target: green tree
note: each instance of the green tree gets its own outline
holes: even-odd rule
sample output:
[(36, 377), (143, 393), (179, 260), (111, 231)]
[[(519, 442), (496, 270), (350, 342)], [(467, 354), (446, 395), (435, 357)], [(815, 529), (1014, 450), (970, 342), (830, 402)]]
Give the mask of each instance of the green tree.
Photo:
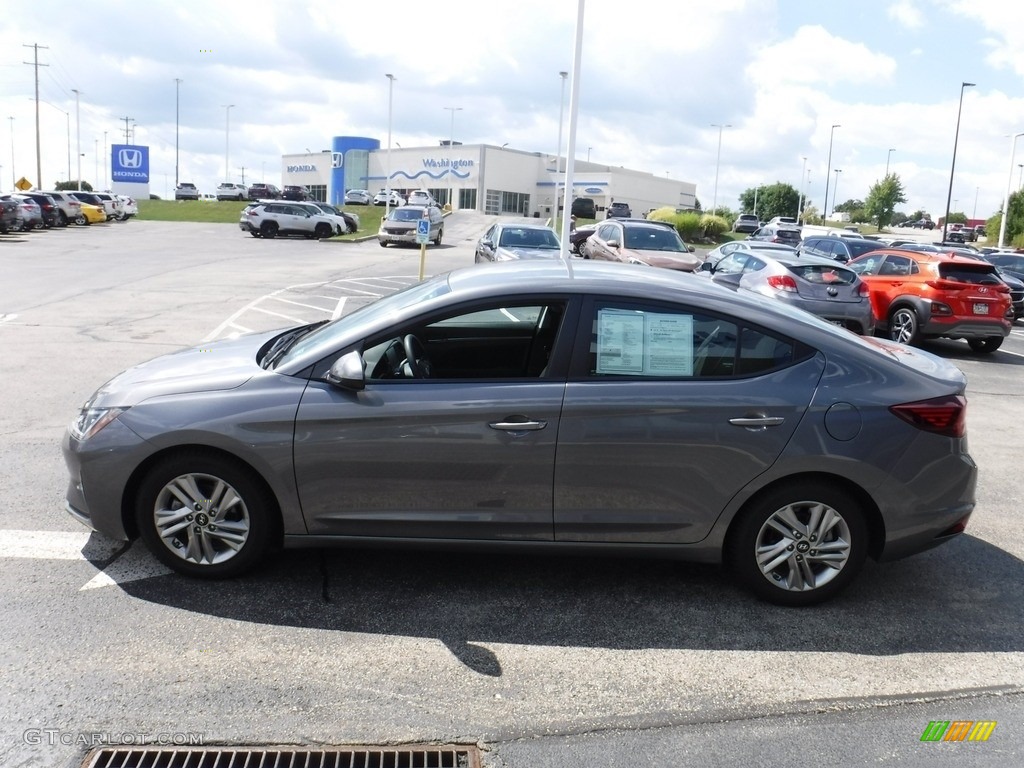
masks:
[[(68, 181), (56, 182), (53, 187), (54, 191), (72, 191), (79, 190), (79, 183), (76, 179), (75, 181)], [(81, 190), (91, 192), (94, 188), (86, 181), (81, 181)]]
[[(776, 216), (799, 216), (800, 194), (792, 185), (777, 181), (774, 185), (768, 185), (748, 189), (739, 196), (741, 211), (755, 213), (762, 220), (766, 221)], [(755, 208), (755, 193), (756, 195), (756, 211)]]
[[(1024, 194), (1017, 192), (1012, 192), (1009, 198), (1008, 211), (1004, 244), (1013, 244), (1016, 237), (1024, 235)], [(991, 242), (998, 238), (1003, 214), (1001, 210), (987, 220), (986, 225), (987, 238)], [(953, 221), (952, 213), (949, 220)]]
[(892, 221), (896, 205), (907, 201), (905, 191), (897, 174), (891, 172), (881, 181), (874, 184), (871, 188), (864, 206), (866, 214), (869, 220), (875, 220), (879, 229), (889, 226)]
[(865, 206), (864, 202), (860, 200), (850, 199), (845, 202), (835, 206), (834, 211), (852, 213), (858, 209), (863, 209)]

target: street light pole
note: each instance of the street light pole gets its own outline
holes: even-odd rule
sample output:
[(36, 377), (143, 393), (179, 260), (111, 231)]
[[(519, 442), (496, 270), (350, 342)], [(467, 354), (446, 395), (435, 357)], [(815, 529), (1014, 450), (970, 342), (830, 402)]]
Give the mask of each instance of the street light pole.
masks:
[(948, 191), (946, 211), (943, 223), (942, 241), (946, 242), (949, 223), (948, 220), (950, 213), (950, 206), (955, 169), (955, 165), (960, 122), (962, 110), (963, 95), (965, 87), (973, 87), (975, 83), (962, 82), (960, 94), (952, 160), (949, 187)]
[(385, 210), (385, 219), (389, 215), (391, 198), (390, 196), (391, 160), (392, 126), (393, 84), (396, 79), (394, 75), (390, 74), (384, 74), (389, 81), (388, 114), (388, 132), (386, 157), (385, 188), (386, 197)]
[[(454, 161), (455, 157), (455, 114), (462, 111), (461, 106), (445, 106), (444, 109), (452, 113), (452, 129), (449, 133), (449, 155)], [(455, 196), (455, 176), (452, 172), (453, 168), (449, 166), (449, 206), (454, 212), (455, 206), (453, 199)]]
[(718, 127), (719, 131), (718, 144), (716, 162), (716, 168), (713, 199), (712, 215), (716, 215), (717, 205), (717, 191), (719, 176), (722, 136), (724, 128), (731, 127), (731, 124), (711, 124), (711, 127)]
[(175, 136), (175, 188), (179, 183), (179, 133), (180, 111), (179, 112), (180, 101), (179, 97), (181, 78), (175, 78), (176, 90), (176, 113)]
[(843, 170), (838, 168), (834, 170), (836, 176), (835, 185), (833, 192), (833, 201), (832, 212), (834, 216), (836, 206), (835, 199), (837, 199), (838, 185), (838, 176)]
[(800, 186), (798, 198), (797, 220), (799, 224), (802, 217), (804, 198), (804, 186), (803, 182), (806, 172), (807, 157), (805, 155), (802, 159), (802, 168), (800, 178)]
[(12, 191), (16, 189), (15, 155), (14, 134), (14, 116), (9, 116), (10, 125), (11, 147), (11, 155)]
[(891, 155), (895, 151), (895, 148), (889, 148), (888, 151), (886, 168), (886, 172), (885, 176), (888, 177), (889, 173), (889, 167), (890, 163)]
[(221, 105), (225, 108), (226, 114), (225, 147), (225, 172), (224, 181), (228, 182), (230, 178), (229, 151), (230, 121), (230, 109), (236, 105), (231, 104), (229, 105)]
[(831, 157), (833, 145), (834, 133), (835, 128), (842, 126), (838, 124), (833, 124), (831, 127), (829, 148), (826, 175), (826, 184), (824, 200), (823, 217), (823, 224), (827, 219), (828, 211), (829, 175), (831, 171)]

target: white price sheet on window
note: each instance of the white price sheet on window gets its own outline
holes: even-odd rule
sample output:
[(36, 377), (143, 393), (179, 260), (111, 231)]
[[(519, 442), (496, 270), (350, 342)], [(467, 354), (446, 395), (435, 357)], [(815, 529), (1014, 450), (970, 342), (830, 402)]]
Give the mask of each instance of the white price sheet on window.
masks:
[(598, 315), (596, 372), (600, 374), (616, 374), (631, 373), (654, 376), (691, 376), (693, 372), (693, 319), (692, 315), (649, 313), (611, 309), (600, 309)]

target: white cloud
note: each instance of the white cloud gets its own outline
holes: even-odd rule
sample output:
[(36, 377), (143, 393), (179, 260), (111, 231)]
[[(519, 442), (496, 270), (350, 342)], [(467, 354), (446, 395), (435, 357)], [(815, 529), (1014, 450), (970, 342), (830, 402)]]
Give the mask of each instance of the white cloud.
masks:
[(924, 26), (925, 18), (921, 11), (912, 0), (903, 0), (893, 4), (887, 10), (887, 15), (892, 19), (910, 29), (918, 29)]
[(896, 61), (887, 55), (873, 52), (863, 43), (852, 42), (830, 33), (823, 26), (801, 26), (791, 38), (762, 49), (746, 70), (749, 77), (761, 87), (773, 90), (790, 85), (822, 84), (832, 86), (844, 83), (860, 83), (865, 81), (884, 82), (891, 79), (896, 70)]

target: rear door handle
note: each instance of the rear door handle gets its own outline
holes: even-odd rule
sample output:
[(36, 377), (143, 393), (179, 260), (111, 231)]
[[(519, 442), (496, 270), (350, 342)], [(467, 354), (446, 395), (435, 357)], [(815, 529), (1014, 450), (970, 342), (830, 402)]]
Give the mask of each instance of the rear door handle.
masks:
[(771, 426), (778, 426), (784, 424), (785, 417), (775, 417), (761, 416), (759, 417), (749, 417), (733, 418), (729, 420), (730, 425), (746, 428), (755, 431), (759, 431)]
[(535, 431), (543, 429), (547, 426), (547, 421), (500, 421), (489, 423), (489, 427), (496, 430), (515, 432), (528, 431)]

